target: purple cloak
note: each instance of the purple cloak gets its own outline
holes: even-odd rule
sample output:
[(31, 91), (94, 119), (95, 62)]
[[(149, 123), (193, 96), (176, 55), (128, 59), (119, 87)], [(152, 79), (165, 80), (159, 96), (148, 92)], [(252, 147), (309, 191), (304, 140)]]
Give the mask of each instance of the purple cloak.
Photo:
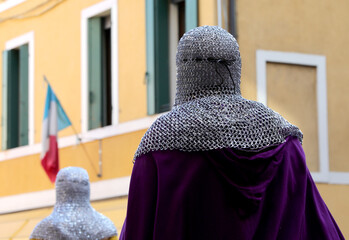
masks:
[(184, 152), (176, 150), (156, 151), (142, 155), (136, 159), (132, 174), (129, 193), (127, 215), (119, 240), (194, 240), (198, 239), (225, 240), (233, 239), (242, 240), (258, 239), (269, 240), (277, 239), (288, 240), (307, 239), (311, 240), (332, 239), (344, 239), (344, 238), (321, 197), (306, 166), (305, 157), (301, 144), (295, 137), (288, 137), (285, 143), (256, 152), (249, 152), (232, 149), (225, 149), (195, 152)]

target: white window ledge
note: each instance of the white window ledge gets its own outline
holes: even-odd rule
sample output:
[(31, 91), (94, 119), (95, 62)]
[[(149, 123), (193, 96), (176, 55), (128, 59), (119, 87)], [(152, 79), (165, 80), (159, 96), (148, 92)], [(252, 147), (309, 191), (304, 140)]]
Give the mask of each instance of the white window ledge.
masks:
[[(28, 210), (33, 209), (46, 207), (50, 207), (54, 205), (56, 200), (56, 193), (54, 189), (47, 190), (34, 192), (3, 197), (0, 197), (0, 214), (4, 214), (8, 213)], [(91, 196), (90, 200), (92, 201), (105, 199), (117, 197), (127, 196), (128, 194), (130, 179), (129, 175), (128, 177), (124, 177), (90, 183), (91, 191)]]
[[(115, 136), (145, 129), (149, 128), (150, 126), (160, 115), (155, 115), (139, 119), (130, 121), (113, 126), (113, 125), (91, 130), (78, 136), (72, 135), (74, 136), (63, 137), (58, 139), (59, 148), (62, 148), (72, 146), (79, 144), (77, 137), (79, 137), (82, 143), (84, 143), (102, 139)], [(29, 145), (7, 150), (0, 152), (0, 161), (4, 161), (17, 158), (40, 153), (42, 149), (41, 143), (36, 143), (38, 144)]]

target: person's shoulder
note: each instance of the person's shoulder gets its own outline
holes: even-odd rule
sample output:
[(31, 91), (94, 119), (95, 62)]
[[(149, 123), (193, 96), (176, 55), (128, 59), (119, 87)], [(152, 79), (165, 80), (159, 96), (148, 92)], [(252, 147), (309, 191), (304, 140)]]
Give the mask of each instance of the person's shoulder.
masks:
[(159, 131), (161, 131), (164, 133), (166, 133), (162, 131), (164, 129), (168, 129), (167, 130), (173, 127), (175, 127), (175, 124), (174, 123), (178, 122), (178, 116), (179, 118), (178, 112), (178, 108), (174, 107), (171, 111), (164, 113), (155, 120), (150, 126), (147, 131), (145, 135), (152, 135), (158, 132)]
[(113, 222), (107, 217), (93, 209), (94, 211), (94, 216), (97, 224), (100, 225), (99, 228), (101, 232), (100, 234), (105, 236), (108, 237), (116, 236), (117, 234), (117, 230)]
[(36, 225), (33, 231), (30, 236), (30, 239), (46, 239), (47, 237), (47, 235), (54, 236), (59, 232), (59, 229), (57, 228), (57, 224), (54, 223), (54, 219), (50, 216), (49, 216), (45, 218)]

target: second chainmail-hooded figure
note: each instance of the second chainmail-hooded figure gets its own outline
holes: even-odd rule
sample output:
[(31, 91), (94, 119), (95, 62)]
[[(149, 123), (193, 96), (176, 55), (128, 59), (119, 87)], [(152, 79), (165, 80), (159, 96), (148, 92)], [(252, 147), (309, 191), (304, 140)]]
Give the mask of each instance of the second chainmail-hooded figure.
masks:
[(60, 170), (58, 173), (56, 181), (56, 202), (52, 214), (47, 217), (37, 224), (32, 233), (29, 239), (38, 240), (117, 240), (117, 231), (112, 221), (100, 213), (94, 210), (90, 204), (90, 184), (87, 171), (78, 167), (68, 167)]
[(305, 162), (305, 156), (301, 144), (303, 136), (299, 129), (285, 120), (282, 116), (260, 103), (244, 99), (240, 92), (241, 61), (238, 43), (233, 36), (222, 28), (211, 26), (204, 26), (193, 29), (184, 34), (178, 45), (176, 60), (177, 70), (177, 90), (174, 108), (156, 120), (143, 137), (134, 157), (134, 166), (131, 178), (127, 215), (120, 237), (121, 240), (142, 239), (162, 240), (229, 239), (245, 240), (254, 239), (344, 239), (316, 188)]

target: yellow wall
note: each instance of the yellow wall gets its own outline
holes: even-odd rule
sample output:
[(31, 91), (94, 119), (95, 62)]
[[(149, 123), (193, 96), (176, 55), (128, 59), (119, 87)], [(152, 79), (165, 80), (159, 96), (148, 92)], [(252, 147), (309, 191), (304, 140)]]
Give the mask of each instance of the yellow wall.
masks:
[(255, 62), (257, 49), (317, 54), (326, 56), (327, 68), (328, 119), (329, 125), (330, 170), (335, 171), (342, 171), (349, 172), (349, 161), (346, 161), (348, 139), (346, 130), (349, 120), (348, 72), (347, 63), (349, 52), (347, 45), (349, 40), (347, 14), (349, 7), (349, 1), (338, 2), (309, 0), (288, 0), (276, 2), (272, 0), (250, 1), (237, 0), (237, 15), (238, 41), (240, 45), (242, 60), (242, 93), (247, 98), (256, 99), (256, 67)]
[(217, 9), (216, 0), (198, 0), (198, 24), (199, 26), (208, 25), (217, 25)]
[[(5, 46), (5, 42), (31, 31), (34, 31), (34, 53), (35, 57), (34, 68), (34, 100), (35, 110), (34, 114), (35, 142), (36, 143), (41, 141), (41, 132), (44, 104), (44, 100), (46, 93), (46, 87), (44, 87), (43, 78), (44, 73), (48, 78), (61, 103), (76, 129), (80, 129), (80, 117), (81, 113), (80, 104), (81, 100), (80, 67), (80, 18), (81, 10), (98, 1), (64, 1), (48, 12), (38, 17), (34, 17), (15, 20), (10, 20), (0, 23), (1, 32), (0, 43), (1, 51)], [(0, 18), (4, 15), (12, 15), (25, 12), (32, 8), (42, 1), (35, 0), (34, 2), (28, 1), (10, 10), (11, 14), (7, 13), (0, 13)], [(72, 129), (62, 131), (61, 136), (73, 134)], [(79, 104), (69, 104), (74, 102)]]
[(143, 117), (147, 115), (146, 83), (145, 81), (146, 63), (145, 15), (145, 1), (141, 0), (135, 1), (120, 0), (122, 1), (118, 1), (119, 15), (119, 24), (118, 26), (119, 42), (119, 113), (120, 122), (126, 121)]
[[(58, 0), (50, 1), (58, 5), (40, 16), (28, 17), (37, 14), (52, 6), (45, 4), (36, 10), (29, 11), (45, 1), (41, 0), (31, 0), (19, 5), (4, 12), (0, 13), (0, 19), (4, 19), (15, 15), (28, 16), (24, 19), (16, 19), (5, 21), (0, 21), (0, 51), (4, 50), (6, 42), (30, 31), (34, 31), (34, 52), (35, 56), (34, 71), (34, 113), (35, 143), (41, 143), (41, 132), (46, 86), (43, 81), (43, 74), (47, 76), (62, 105), (76, 129), (80, 132), (81, 124), (81, 11), (101, 1), (97, 0), (76, 1)], [(120, 122), (146, 117), (146, 87), (144, 82), (145, 64), (145, 1), (136, 1), (118, 0), (117, 4), (118, 34), (118, 58), (119, 106)], [(103, 178), (98, 178), (81, 146), (74, 146), (60, 149), (60, 168), (72, 165), (86, 168), (92, 181), (128, 176), (131, 172), (133, 155), (145, 130), (118, 136), (102, 139), (103, 157)], [(39, 154), (32, 155), (0, 162), (0, 181), (10, 184), (0, 184), (0, 196), (10, 195), (54, 188), (41, 167)], [(94, 168), (98, 170), (98, 141), (85, 144), (85, 148), (93, 160)], [(59, 137), (73, 135), (72, 127), (59, 132)], [(0, 72), (2, 72), (2, 58), (0, 58)]]
[[(48, 12), (40, 16), (0, 22), (1, 35), (0, 40), (0, 50), (4, 49), (6, 42), (30, 31), (34, 31), (35, 64), (34, 89), (34, 95), (35, 111), (34, 116), (35, 126), (35, 143), (41, 142), (41, 127), (43, 115), (44, 100), (46, 92), (43, 82), (43, 74), (47, 76), (60, 101), (75, 127), (79, 132), (81, 119), (81, 43), (80, 35), (81, 31), (81, 10), (102, 1), (97, 0), (79, 1), (69, 1), (65, 0)], [(119, 0), (118, 5), (118, 64), (119, 72), (118, 76), (119, 86), (119, 117), (121, 122), (139, 118), (146, 116), (146, 87), (144, 82), (145, 66), (145, 16), (144, 1), (135, 1)], [(0, 14), (0, 18), (5, 18), (28, 11), (43, 1), (38, 0), (24, 2), (18, 6)], [(65, 136), (73, 134), (71, 129), (61, 131), (59, 136)], [(0, 70), (2, 73), (2, 60), (0, 60)], [(78, 104), (70, 104), (73, 102)]]
[[(131, 133), (103, 139), (102, 142), (102, 177), (98, 179), (96, 171), (99, 171), (98, 163), (99, 159), (98, 151), (99, 149), (99, 142), (95, 141), (83, 144), (88, 154), (85, 153), (81, 144), (74, 146), (60, 149), (60, 168), (71, 166), (78, 166), (84, 168), (88, 171), (91, 182), (126, 176), (130, 176), (133, 165), (133, 155), (137, 148), (141, 138), (146, 130), (142, 130)], [(39, 154), (29, 156), (0, 162), (0, 182), (5, 184), (0, 184), (0, 197), (10, 195), (44, 190), (54, 188), (54, 184), (51, 183), (40, 165), (40, 158)], [(91, 160), (88, 159), (87, 154)]]
[(286, 119), (300, 128), (304, 134), (303, 145), (304, 150), (307, 157), (307, 164), (310, 170), (316, 172), (320, 171), (319, 166), (318, 129), (316, 93), (316, 68), (296, 65), (281, 64), (271, 63), (267, 63), (267, 82), (268, 106), (279, 113), (286, 118)]
[(346, 239), (349, 238), (349, 206), (348, 202), (349, 196), (349, 187), (346, 185), (323, 184), (322, 184), (317, 184), (318, 189), (327, 206), (334, 218), (343, 234)]

